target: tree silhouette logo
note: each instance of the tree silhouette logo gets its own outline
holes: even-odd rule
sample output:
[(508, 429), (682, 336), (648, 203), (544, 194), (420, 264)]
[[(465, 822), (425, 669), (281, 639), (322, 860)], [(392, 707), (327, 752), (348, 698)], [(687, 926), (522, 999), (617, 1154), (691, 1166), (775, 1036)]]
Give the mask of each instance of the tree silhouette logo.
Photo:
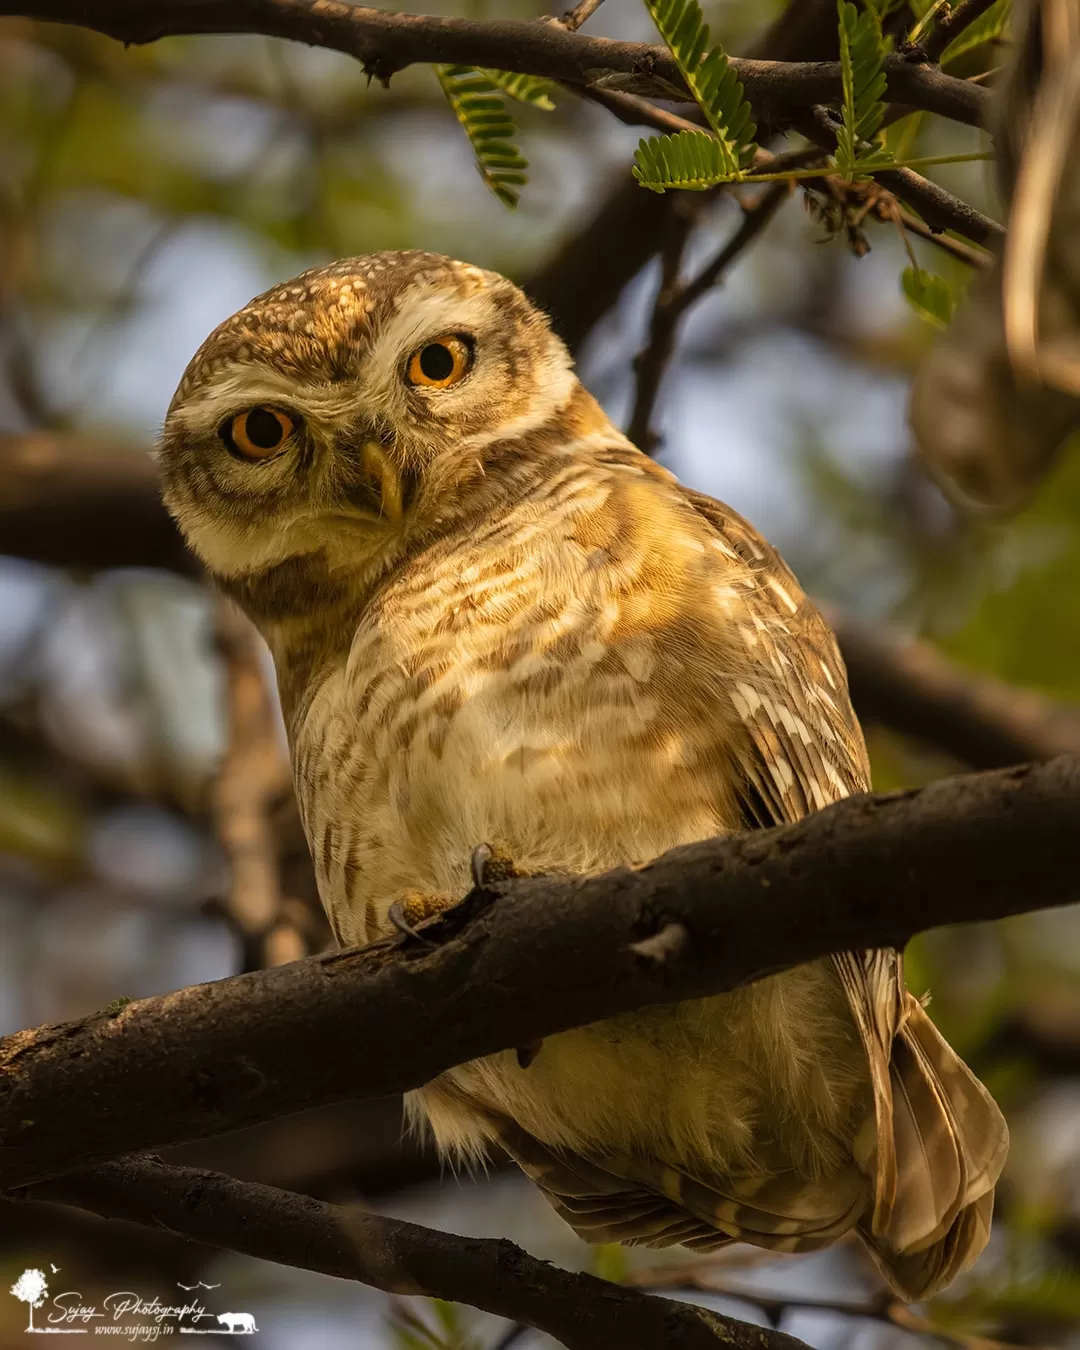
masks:
[[(48, 1293), (47, 1279), (43, 1270), (36, 1268), (26, 1268), (9, 1291), (17, 1299), (27, 1303), (29, 1312), (27, 1333), (46, 1334), (86, 1334), (86, 1328), (35, 1327), (33, 1318), (34, 1310), (42, 1307)], [(58, 1269), (53, 1265), (53, 1271)]]
[(33, 1314), (35, 1309), (42, 1307), (48, 1290), (47, 1282), (44, 1272), (37, 1268), (26, 1268), (9, 1292), (16, 1298), (28, 1304), (29, 1316), (28, 1332), (37, 1332), (42, 1329), (34, 1327)]

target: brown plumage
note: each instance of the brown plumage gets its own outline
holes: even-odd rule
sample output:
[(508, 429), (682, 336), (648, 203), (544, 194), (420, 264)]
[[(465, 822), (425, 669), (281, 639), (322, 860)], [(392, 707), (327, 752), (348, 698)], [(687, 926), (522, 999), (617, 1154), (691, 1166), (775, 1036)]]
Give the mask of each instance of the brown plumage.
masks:
[[(469, 856), (482, 841), (500, 845), (523, 871), (579, 873), (644, 861), (681, 842), (797, 818), (869, 783), (866, 755), (832, 634), (775, 552), (732, 510), (684, 486), (627, 442), (573, 375), (565, 349), (525, 298), (503, 278), (431, 254), (362, 257), (317, 270), (258, 298), (209, 338), (188, 369), (168, 415), (161, 455), (168, 504), (218, 583), (248, 609), (274, 653), (301, 811), (324, 902), (340, 941), (361, 943), (385, 932), (395, 902), (415, 918), (451, 903), (469, 888)], [(897, 1292), (919, 1298), (943, 1287), (983, 1249), (1008, 1135), (998, 1110), (904, 987), (898, 954), (881, 950), (820, 961), (721, 997), (642, 1012), (549, 1038), (527, 1064), (510, 1052), (454, 1069), (411, 1097), (444, 1152), (470, 1159), (501, 1143), (584, 1238), (711, 1247), (737, 1239), (782, 1251), (814, 1250), (857, 1228)]]

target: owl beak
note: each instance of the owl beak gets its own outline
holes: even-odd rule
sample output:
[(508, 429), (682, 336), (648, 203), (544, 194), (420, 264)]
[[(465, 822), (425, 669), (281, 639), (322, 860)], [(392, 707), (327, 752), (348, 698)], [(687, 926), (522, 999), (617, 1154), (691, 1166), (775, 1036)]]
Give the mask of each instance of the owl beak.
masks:
[(377, 442), (369, 440), (364, 442), (361, 448), (360, 458), (363, 471), (375, 491), (380, 507), (380, 515), (395, 525), (401, 524), (404, 516), (404, 494), (400, 472), (385, 447)]

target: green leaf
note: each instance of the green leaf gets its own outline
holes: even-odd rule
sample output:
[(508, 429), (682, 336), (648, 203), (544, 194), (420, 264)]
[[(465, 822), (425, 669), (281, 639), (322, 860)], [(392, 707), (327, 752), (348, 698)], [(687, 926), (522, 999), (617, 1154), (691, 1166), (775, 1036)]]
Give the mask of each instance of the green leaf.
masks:
[(495, 195), (509, 208), (517, 207), (519, 188), (527, 182), (527, 163), (514, 143), (516, 127), (496, 87), (487, 75), (471, 67), (436, 65), (435, 72), (447, 100), (470, 140), (481, 176)]
[(837, 136), (836, 166), (845, 178), (854, 178), (867, 169), (889, 163), (889, 156), (878, 147), (869, 152), (860, 146), (860, 142), (872, 142), (880, 129), (884, 114), (884, 96), (887, 86), (882, 62), (889, 46), (881, 34), (875, 14), (868, 10), (860, 11), (848, 0), (838, 0), (839, 36), (842, 76), (842, 127)]
[(644, 0), (687, 85), (705, 116), (722, 149), (722, 162), (727, 168), (714, 181), (729, 181), (751, 165), (755, 149), (753, 139), (756, 129), (742, 86), (721, 47), (709, 45), (709, 31), (697, 0)]
[(957, 36), (945, 49), (941, 57), (941, 65), (949, 62), (981, 45), (995, 40), (1001, 36), (1008, 24), (1010, 16), (1010, 0), (996, 0), (989, 8)]
[(634, 177), (645, 187), (660, 194), (669, 189), (704, 190), (722, 182), (730, 181), (737, 175), (721, 141), (705, 131), (684, 131), (671, 135), (665, 135), (640, 141), (632, 170)]
[(591, 1273), (599, 1278), (614, 1283), (622, 1283), (626, 1280), (628, 1272), (628, 1264), (625, 1247), (619, 1243), (604, 1243), (592, 1248)]
[(555, 106), (548, 95), (553, 87), (553, 81), (538, 77), (486, 68), (481, 68), (480, 73), (506, 94), (517, 101), (547, 111), (553, 111)]
[(948, 282), (940, 276), (909, 265), (903, 271), (901, 281), (903, 291), (909, 302), (919, 315), (942, 330), (947, 326), (955, 309), (956, 298)]

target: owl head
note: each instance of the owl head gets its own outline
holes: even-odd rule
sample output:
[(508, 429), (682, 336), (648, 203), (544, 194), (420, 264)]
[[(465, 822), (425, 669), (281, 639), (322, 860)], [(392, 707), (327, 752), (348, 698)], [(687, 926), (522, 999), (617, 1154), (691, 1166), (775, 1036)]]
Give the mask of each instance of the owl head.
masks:
[(528, 432), (549, 423), (572, 398), (576, 384), (567, 350), (517, 288), (497, 274), (426, 252), (389, 252), (354, 258), (312, 270), (259, 296), (214, 331), (190, 362), (169, 408), (159, 455), (167, 503), (191, 546), (215, 576), (227, 582), (285, 566), (292, 560), (317, 557), (323, 570), (356, 565), (447, 515)]

